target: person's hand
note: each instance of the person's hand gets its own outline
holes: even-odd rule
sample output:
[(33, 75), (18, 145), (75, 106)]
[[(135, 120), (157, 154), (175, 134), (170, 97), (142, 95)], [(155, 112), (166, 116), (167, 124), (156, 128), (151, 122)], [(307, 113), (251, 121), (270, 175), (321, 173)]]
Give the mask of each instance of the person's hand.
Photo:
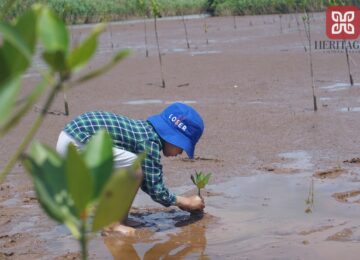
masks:
[(203, 210), (205, 206), (204, 201), (203, 199), (196, 195), (188, 197), (177, 196), (176, 199), (176, 205), (181, 209), (190, 212), (196, 211), (200, 210), (201, 212)]

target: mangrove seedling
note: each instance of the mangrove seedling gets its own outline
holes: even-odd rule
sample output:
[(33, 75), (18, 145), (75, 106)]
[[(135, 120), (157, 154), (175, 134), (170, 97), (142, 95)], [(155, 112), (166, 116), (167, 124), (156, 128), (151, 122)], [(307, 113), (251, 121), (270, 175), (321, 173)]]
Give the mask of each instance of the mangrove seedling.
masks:
[(206, 174), (200, 171), (201, 172), (197, 172), (196, 170), (195, 175), (191, 175), (191, 179), (193, 183), (197, 186), (198, 190), (198, 196), (201, 197), (200, 189), (205, 188), (206, 184), (208, 183), (210, 178), (212, 174), (213, 173), (210, 173)]
[(146, 24), (147, 12), (147, 7), (146, 0), (138, 0), (138, 4), (141, 14), (143, 17), (144, 30), (144, 34), (145, 46), (146, 52), (145, 56), (148, 57), (149, 55), (149, 53), (147, 45), (147, 28)]
[(154, 25), (156, 41), (157, 45), (159, 61), (160, 64), (161, 76), (162, 83), (161, 87), (165, 88), (166, 87), (164, 78), (163, 74), (162, 61), (160, 49), (159, 42), (158, 34), (157, 29), (157, 17), (161, 17), (161, 16), (159, 8), (159, 4), (157, 0), (151, 0), (151, 6), (152, 12), (154, 19)]
[(182, 22), (184, 27), (185, 35), (185, 39), (187, 44), (187, 48), (190, 49), (190, 43), (189, 45), (188, 35), (186, 23), (184, 12), (182, 12)]
[(311, 36), (311, 27), (310, 18), (308, 14), (305, 9), (305, 15), (303, 16), (303, 20), (305, 32), (306, 36), (308, 40), (309, 52), (310, 71), (310, 72), (312, 84), (313, 103), (314, 108), (314, 112), (318, 111), (317, 110), (317, 100), (315, 94), (315, 85), (313, 69), (312, 53)]
[(209, 44), (208, 35), (207, 37), (208, 27), (206, 19), (206, 16), (204, 16), (204, 21), (203, 19), (204, 23), (204, 26), (203, 24), (204, 31), (206, 38), (206, 44)]
[(312, 178), (310, 183), (308, 195), (307, 200), (306, 198), (305, 202), (307, 206), (305, 210), (305, 213), (312, 213), (314, 208), (314, 179)]

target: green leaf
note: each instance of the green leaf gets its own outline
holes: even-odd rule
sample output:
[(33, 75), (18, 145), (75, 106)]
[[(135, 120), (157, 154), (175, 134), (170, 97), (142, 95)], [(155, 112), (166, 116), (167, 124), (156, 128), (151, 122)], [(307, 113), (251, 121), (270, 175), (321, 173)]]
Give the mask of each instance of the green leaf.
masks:
[(86, 164), (89, 168), (95, 184), (93, 191), (93, 198), (97, 199), (102, 191), (105, 185), (112, 173), (113, 169), (113, 161), (112, 144), (112, 140), (108, 134), (105, 130), (101, 130), (94, 135), (86, 146), (84, 152), (84, 159)]
[[(32, 92), (27, 96), (25, 100), (25, 104), (20, 108), (17, 110), (15, 114), (13, 114), (11, 118), (8, 118), (0, 128), (0, 137), (5, 134), (20, 121), (21, 118), (29, 111), (31, 107), (38, 99), (43, 92), (46, 86), (46, 81), (44, 80), (36, 86)], [(1, 117), (1, 119), (5, 120), (6, 119)], [(1, 99), (1, 94), (0, 95), (0, 101)], [(1, 89), (0, 88), (0, 93), (1, 93)]]
[(29, 47), (24, 40), (17, 30), (12, 26), (3, 22), (0, 22), (0, 31), (2, 34), (3, 39), (5, 40), (14, 47), (29, 61), (31, 61), (31, 55), (32, 57), (31, 51)]
[(132, 167), (128, 169), (121, 169), (114, 173), (109, 180), (106, 185), (101, 195), (100, 199), (94, 218), (92, 229), (94, 232), (114, 222), (125, 218), (126, 217), (134, 198), (141, 183), (142, 177), (136, 175), (135, 173), (144, 157), (145, 155), (139, 156)]
[(59, 155), (51, 148), (36, 142), (30, 148), (29, 156), (26, 157), (24, 164), (29, 172), (32, 176), (35, 184), (41, 193), (38, 199), (43, 202), (47, 207), (52, 209), (56, 207), (56, 212), (61, 212), (52, 217), (62, 223), (67, 215), (74, 213), (73, 202), (67, 194), (67, 187), (65, 171), (65, 166)]
[(67, 69), (65, 53), (62, 51), (56, 51), (52, 52), (44, 52), (43, 54), (43, 58), (50, 67), (55, 71), (65, 72)]
[(208, 173), (208, 174), (204, 176), (204, 181), (205, 185), (208, 184), (210, 178), (212, 174), (210, 173)]
[(18, 20), (15, 26), (15, 27), (19, 33), (22, 37), (23, 40), (30, 52), (32, 57), (35, 50), (36, 43), (37, 39), (37, 24), (38, 18), (40, 14), (40, 9), (38, 8), (33, 7), (24, 13)]
[(23, 162), (25, 167), (32, 177), (39, 202), (48, 216), (61, 223), (65, 223), (71, 231), (75, 237), (79, 237), (78, 221), (76, 217), (76, 212), (74, 206), (74, 202), (67, 191), (67, 187), (65, 169), (65, 164), (57, 153), (51, 148), (36, 142), (30, 147), (30, 152)]
[(47, 8), (43, 8), (39, 21), (38, 26), (39, 24), (39, 36), (42, 43), (44, 47), (46, 53), (58, 52), (62, 52), (67, 55), (69, 42), (68, 32), (64, 22), (57, 17), (54, 12)]
[(13, 79), (6, 82), (1, 86), (0, 91), (0, 125), (9, 118), (11, 112), (16, 100), (17, 95), (19, 92), (21, 85), (21, 81), (20, 77), (16, 77), (18, 78), (13, 78)]
[(14, 25), (12, 25), (0, 22), (0, 30), (4, 39), (4, 43), (0, 50), (0, 84), (5, 81), (24, 72), (27, 69), (31, 62), (32, 56), (35, 50), (37, 35), (37, 17), (40, 10), (33, 8), (25, 12)]
[(89, 204), (92, 196), (93, 190), (93, 180), (91, 175), (83, 159), (77, 151), (74, 145), (70, 144), (68, 148), (66, 160), (66, 174), (67, 184), (68, 190), (73, 200), (78, 213), (79, 218), (86, 219), (87, 215), (86, 210), (87, 205)]
[(92, 32), (87, 39), (82, 42), (79, 46), (75, 47), (73, 51), (71, 53), (68, 58), (68, 65), (71, 70), (77, 70), (84, 66), (89, 60), (92, 57), (96, 50), (97, 46), (97, 40), (100, 33), (104, 30), (105, 26), (104, 24), (99, 24), (101, 25), (96, 26)]

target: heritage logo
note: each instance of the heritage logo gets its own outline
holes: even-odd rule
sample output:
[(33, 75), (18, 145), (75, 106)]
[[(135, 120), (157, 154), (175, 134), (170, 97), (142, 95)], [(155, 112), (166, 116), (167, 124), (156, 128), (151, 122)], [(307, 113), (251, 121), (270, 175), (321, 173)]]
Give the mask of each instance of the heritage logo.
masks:
[(360, 14), (359, 9), (355, 6), (332, 6), (327, 8), (326, 15), (326, 32), (327, 36), (331, 39), (339, 39), (343, 40), (350, 39), (355, 39), (359, 37), (360, 31)]

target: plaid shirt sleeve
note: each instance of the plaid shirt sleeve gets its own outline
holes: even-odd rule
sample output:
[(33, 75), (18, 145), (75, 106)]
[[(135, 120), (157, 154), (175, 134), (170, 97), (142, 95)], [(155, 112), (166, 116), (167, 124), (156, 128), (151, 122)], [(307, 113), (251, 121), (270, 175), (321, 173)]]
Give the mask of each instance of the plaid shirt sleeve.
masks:
[(160, 152), (159, 145), (155, 142), (147, 141), (141, 144), (142, 147), (139, 150), (146, 152), (146, 156), (142, 164), (142, 168), (144, 176), (144, 179), (141, 188), (143, 191), (150, 195), (153, 200), (167, 207), (175, 204), (176, 200), (175, 194), (169, 191), (165, 186), (163, 181), (163, 177), (162, 166), (160, 162)]

